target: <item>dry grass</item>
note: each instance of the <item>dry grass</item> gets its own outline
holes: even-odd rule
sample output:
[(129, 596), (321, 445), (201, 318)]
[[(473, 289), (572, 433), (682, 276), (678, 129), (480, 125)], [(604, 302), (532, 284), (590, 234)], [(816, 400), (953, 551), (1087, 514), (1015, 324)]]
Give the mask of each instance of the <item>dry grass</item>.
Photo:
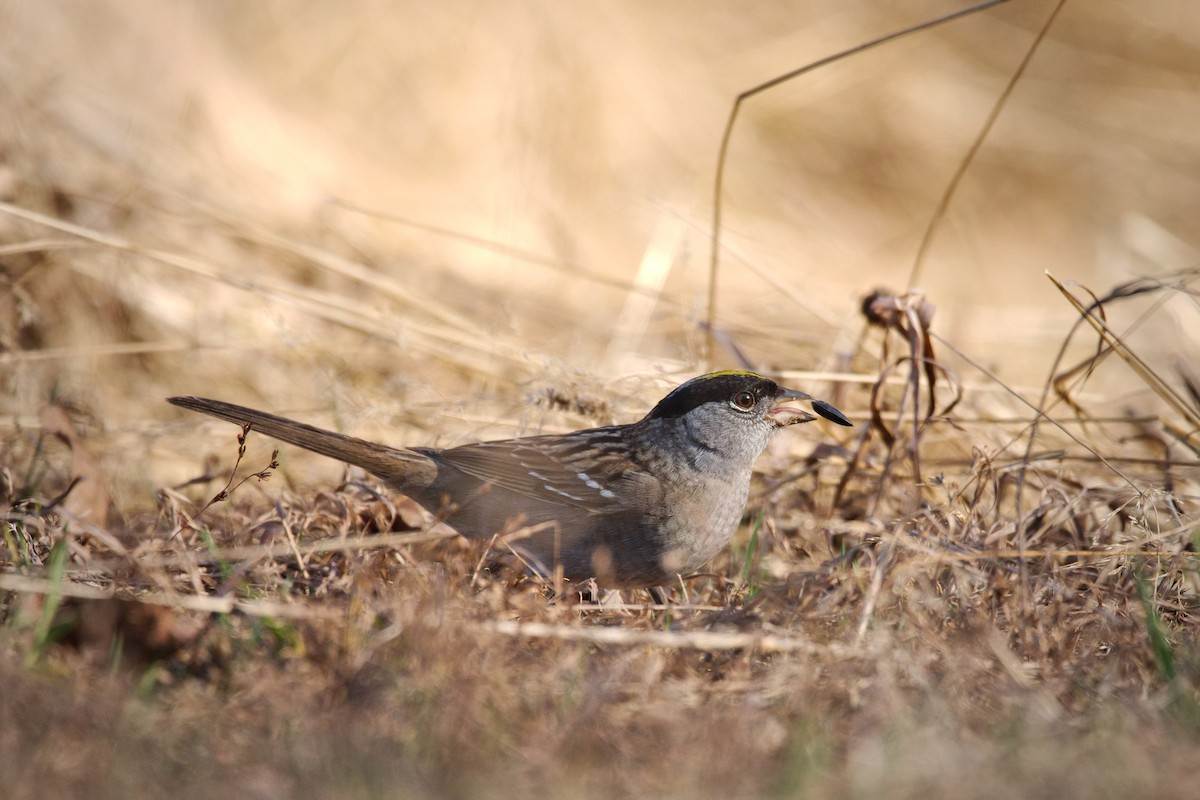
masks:
[[(1189, 456), (1163, 457), (1177, 448), (1139, 419), (1076, 424), (1077, 432), (1042, 429), (1032, 455), (1020, 455), (1031, 437), (1026, 423), (959, 423), (953, 413), (922, 424), (916, 444), (929, 479), (916, 488), (904, 433), (888, 448), (864, 426), (856, 460), (845, 449), (801, 470), (773, 460), (751, 509), (754, 538), (743, 538), (667, 607), (558, 598), (521, 572), (485, 564), (477, 548), (423, 527), (422, 515), (405, 501), (356, 480), (316, 494), (285, 494), (272, 505), (243, 482), (226, 499), (197, 512), (225, 481), (211, 477), (160, 494), (158, 517), (116, 532), (84, 523), (43, 492), (64, 486), (69, 477), (16, 440), (5, 457), (9, 472), (31, 462), (37, 486), (15, 482), (6, 499), (3, 717), (19, 721), (0, 742), (12, 797), (79, 794), (216, 796), (225, 794), (367, 796), (386, 790), (414, 796), (564, 794), (944, 796), (1189, 796), (1200, 723), (1200, 657), (1195, 636), (1199, 603)], [(973, 413), (975, 393), (967, 391), (958, 407), (964, 419)], [(878, 393), (880, 419), (898, 399)]]
[[(169, 410), (161, 398), (200, 390), (395, 444), (439, 444), (635, 419), (676, 379), (698, 372), (711, 163), (731, 95), (814, 55), (913, 20), (879, 20), (879, 10), (797, 4), (782, 16), (826, 15), (787, 34), (776, 16), (619, 5), (466, 23), (451, 10), (328, 12), (319, 4), (263, 4), (237, 18), (148, 2), (143, 19), (115, 3), (80, 16), (9, 2), (0, 78), (0, 281), (0, 781), (5, 798), (362, 796), (1191, 797), (1200, 775), (1196, 435), (1194, 246), (1166, 234), (1198, 207), (1176, 164), (1195, 163), (1193, 69), (1164, 33), (1197, 23), (1162, 12), (1133, 22), (1119, 3), (1067, 4), (961, 185), (919, 277), (926, 293), (878, 294), (863, 317), (852, 306), (881, 280), (902, 284), (936, 198), (994, 99), (1050, 6), (1011, 4), (985, 21), (830, 70), (747, 111), (730, 153), (718, 319), (720, 358), (772, 370), (853, 414), (857, 429), (791, 428), (761, 461), (744, 529), (707, 574), (684, 580), (665, 609), (644, 596), (558, 597), (508, 563), (437, 528), (411, 503), (338, 466)], [(1060, 89), (1082, 75), (1104, 87), (1111, 105)], [(470, 139), (467, 131), (511, 112), (514, 125)], [(1088, 289), (1044, 279), (1044, 267), (1087, 278)], [(907, 113), (933, 120), (919, 135), (898, 128)], [(1151, 82), (1165, 90), (1157, 103), (1125, 89)], [(311, 93), (295, 89), (294, 74), (320, 75)], [(527, 73), (505, 60), (511, 46), (528, 55)], [(732, 40), (746, 57), (711, 58)], [(46, 53), (79, 53), (63, 68)]]

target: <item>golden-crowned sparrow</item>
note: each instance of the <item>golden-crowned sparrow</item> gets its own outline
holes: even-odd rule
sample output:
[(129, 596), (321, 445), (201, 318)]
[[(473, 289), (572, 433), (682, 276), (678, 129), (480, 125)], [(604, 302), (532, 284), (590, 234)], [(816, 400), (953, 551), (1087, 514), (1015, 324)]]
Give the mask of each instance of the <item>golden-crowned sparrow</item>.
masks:
[(753, 465), (777, 429), (817, 418), (784, 402), (795, 399), (809, 400), (815, 413), (842, 426), (852, 424), (834, 407), (754, 373), (726, 370), (691, 379), (668, 394), (641, 420), (630, 424), (444, 448), (392, 448), (224, 402), (192, 397), (169, 398), (176, 405), (244, 425), (275, 438), (361, 467), (438, 516), (464, 536), (480, 540), (510, 532), (509, 545), (535, 569), (550, 577), (558, 568), (570, 582), (595, 578), (601, 587), (657, 587), (698, 570), (728, 542), (744, 513)]

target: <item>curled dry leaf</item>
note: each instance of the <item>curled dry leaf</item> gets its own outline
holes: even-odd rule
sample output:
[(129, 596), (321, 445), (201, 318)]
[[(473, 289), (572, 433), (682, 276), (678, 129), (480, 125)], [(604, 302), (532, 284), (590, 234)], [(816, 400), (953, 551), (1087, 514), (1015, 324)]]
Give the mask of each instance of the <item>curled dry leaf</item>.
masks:
[(57, 438), (68, 446), (72, 453), (71, 470), (71, 488), (62, 500), (61, 507), (76, 517), (103, 527), (106, 523), (109, 506), (109, 497), (105, 486), (104, 473), (100, 461), (82, 441), (66, 409), (57, 405), (48, 405), (41, 411), (41, 423), (44, 433)]

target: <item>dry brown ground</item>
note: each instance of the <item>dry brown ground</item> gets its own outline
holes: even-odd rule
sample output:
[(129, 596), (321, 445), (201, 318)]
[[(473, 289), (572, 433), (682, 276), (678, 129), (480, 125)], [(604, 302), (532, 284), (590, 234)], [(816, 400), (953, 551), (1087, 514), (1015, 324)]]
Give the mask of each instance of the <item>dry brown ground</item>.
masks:
[[(1200, 205), (1200, 20), (1188, 3), (1066, 2), (964, 177), (924, 262), (912, 257), (953, 172), (1055, 4), (1023, 0), (814, 72), (748, 103), (730, 148), (716, 317), (723, 345), (703, 364), (713, 166), (725, 118), (735, 93), (827, 53), (953, 7), (953, 3), (783, 2), (757, 8), (675, 2), (469, 4), (0, 1), (0, 793), (4, 798), (365, 796), (1192, 797), (1200, 780), (1196, 433), (1196, 231)], [(235, 479), (231, 498), (200, 511), (230, 477), (267, 469), (273, 445), (252, 434), (240, 462), (235, 428), (176, 413), (162, 397), (206, 393), (395, 444), (439, 444), (635, 419), (678, 379), (741, 360), (836, 402), (859, 426), (792, 429), (764, 456), (743, 532), (666, 610), (637, 593), (595, 603), (559, 597), (459, 540), (439, 535), (405, 501), (342, 467), (285, 448), (267, 481)], [(878, 286), (922, 286), (935, 314), (908, 295), (891, 330), (866, 325), (859, 298)], [(940, 366), (906, 397), (912, 352), (904, 324)], [(1102, 297), (1109, 348), (1066, 297)], [(1099, 352), (1093, 370), (1067, 371)]]

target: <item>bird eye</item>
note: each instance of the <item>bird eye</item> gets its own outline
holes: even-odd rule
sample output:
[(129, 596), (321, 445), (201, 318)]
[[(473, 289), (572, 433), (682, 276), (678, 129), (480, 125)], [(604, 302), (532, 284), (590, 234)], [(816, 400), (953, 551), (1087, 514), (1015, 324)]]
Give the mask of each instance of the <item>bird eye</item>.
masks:
[(748, 411), (754, 408), (756, 402), (756, 398), (751, 392), (745, 391), (741, 391), (734, 394), (731, 398), (730, 403), (735, 409), (743, 411)]

